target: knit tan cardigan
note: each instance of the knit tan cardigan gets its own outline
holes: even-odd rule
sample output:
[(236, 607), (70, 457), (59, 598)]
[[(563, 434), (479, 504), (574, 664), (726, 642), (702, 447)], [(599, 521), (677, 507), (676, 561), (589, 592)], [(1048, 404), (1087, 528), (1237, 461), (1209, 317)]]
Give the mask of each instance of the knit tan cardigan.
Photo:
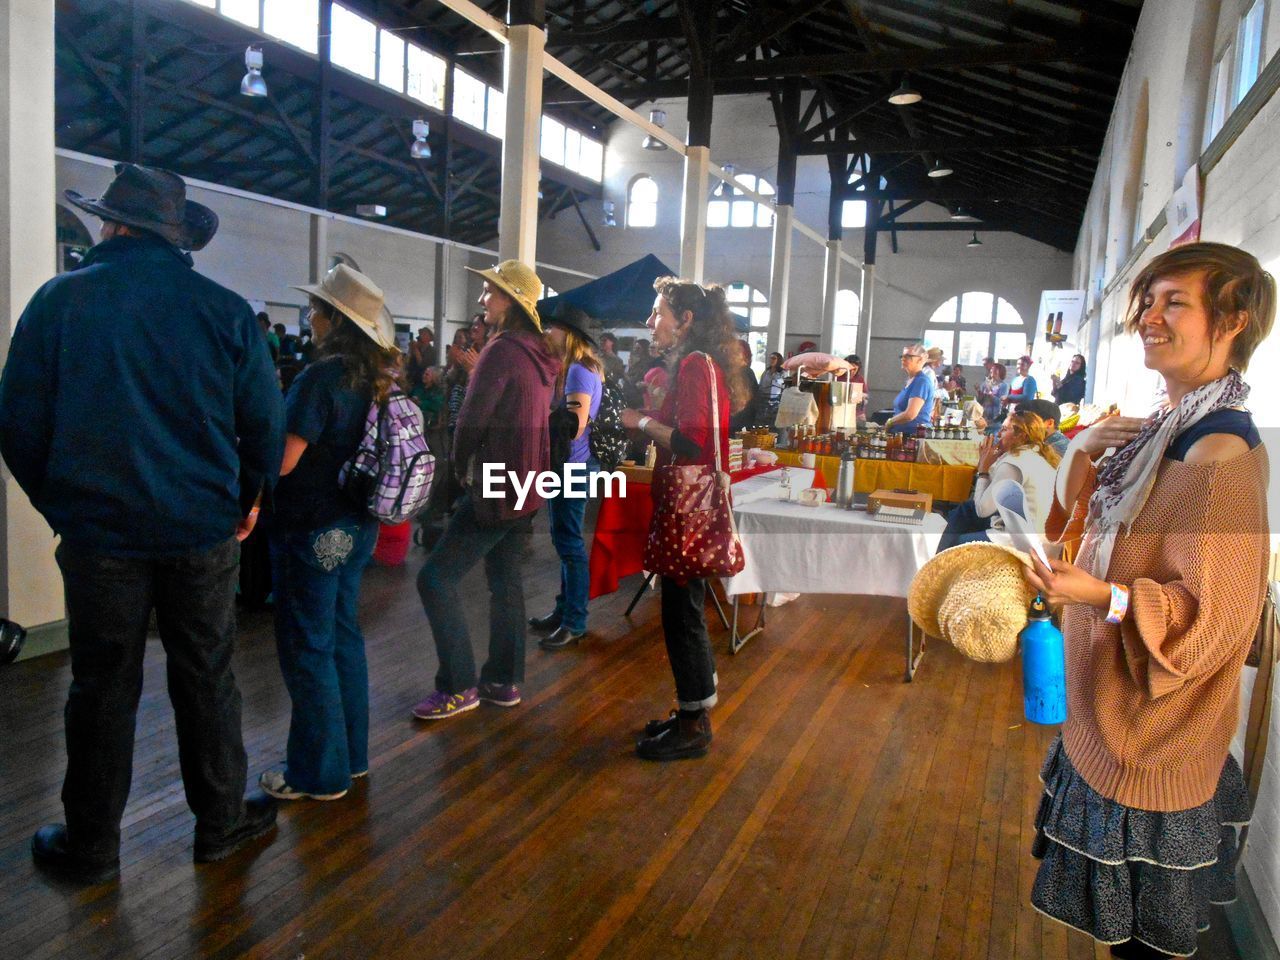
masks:
[[(1130, 613), (1118, 627), (1105, 622), (1106, 613), (1083, 603), (1067, 606), (1064, 617), (1069, 715), (1061, 733), (1068, 758), (1095, 791), (1126, 806), (1153, 811), (1192, 809), (1212, 798), (1238, 722), (1240, 673), (1258, 623), (1265, 594), (1269, 544), (1266, 494), (1269, 476), (1266, 449), (1261, 445), (1224, 463), (1200, 464), (1164, 459), (1147, 502), (1126, 534), (1117, 538), (1106, 579), (1131, 587)], [(1097, 483), (1092, 473), (1070, 516), (1055, 501), (1047, 525), (1049, 537), (1065, 542), (1078, 539), (1088, 498)], [(1087, 567), (1091, 548), (1087, 542), (1076, 562)]]

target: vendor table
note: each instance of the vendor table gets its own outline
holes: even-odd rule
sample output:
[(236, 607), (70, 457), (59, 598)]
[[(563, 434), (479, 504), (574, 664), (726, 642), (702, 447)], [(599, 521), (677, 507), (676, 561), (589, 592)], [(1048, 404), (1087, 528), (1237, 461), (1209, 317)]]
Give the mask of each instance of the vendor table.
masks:
[(918, 462), (929, 464), (950, 465), (956, 464), (976, 467), (978, 462), (979, 444), (978, 440), (950, 439), (920, 439), (919, 444)]
[[(934, 464), (884, 460), (858, 459), (855, 474), (855, 492), (867, 494), (879, 489), (909, 489), (930, 494), (935, 500), (958, 503), (967, 500), (971, 494), (976, 471), (975, 467), (955, 464)], [(815, 463), (825, 479), (825, 486), (833, 486), (838, 475), (840, 457), (818, 455)], [(791, 451), (777, 451), (779, 463), (791, 466), (801, 465), (801, 455)]]
[[(755, 627), (744, 636), (737, 631), (738, 596), (750, 593), (787, 592), (906, 597), (916, 572), (935, 552), (946, 522), (938, 514), (928, 514), (920, 525), (887, 523), (873, 519), (862, 509), (846, 510), (831, 504), (814, 507), (778, 499), (780, 491), (775, 481), (772, 496), (760, 490), (751, 498), (735, 504), (735, 515), (747, 562), (742, 572), (724, 581), (726, 593), (735, 598), (731, 645), (734, 653), (764, 627), (765, 604), (761, 604)], [(915, 649), (913, 625), (908, 617), (906, 648), (906, 680), (911, 680), (923, 652), (923, 636), (919, 652)], [(772, 478), (760, 478), (752, 484)]]

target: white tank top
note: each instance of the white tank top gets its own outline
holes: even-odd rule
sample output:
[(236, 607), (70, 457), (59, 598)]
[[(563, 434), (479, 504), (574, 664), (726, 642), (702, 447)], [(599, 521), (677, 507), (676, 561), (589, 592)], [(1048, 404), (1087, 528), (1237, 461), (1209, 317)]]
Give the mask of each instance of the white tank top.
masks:
[[(1021, 483), (1025, 492), (1025, 501), (1030, 520), (1035, 530), (1043, 532), (1052, 504), (1056, 474), (1056, 468), (1052, 466), (1035, 449), (1025, 448), (1016, 452), (1002, 456), (999, 461), (1017, 469), (1021, 476)], [(998, 529), (1004, 528), (998, 513), (992, 517), (992, 526)]]

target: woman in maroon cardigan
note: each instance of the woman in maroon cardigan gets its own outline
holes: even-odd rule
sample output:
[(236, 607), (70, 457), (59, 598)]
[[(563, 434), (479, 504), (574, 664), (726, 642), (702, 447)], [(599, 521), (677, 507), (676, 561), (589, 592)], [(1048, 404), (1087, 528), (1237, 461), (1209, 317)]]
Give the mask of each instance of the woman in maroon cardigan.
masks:
[[(712, 412), (714, 395), (719, 415), (720, 462), (727, 467), (730, 412), (746, 406), (749, 396), (731, 396), (741, 382), (734, 374), (742, 361), (724, 291), (720, 286), (703, 287), (690, 281), (665, 276), (654, 283), (657, 294), (647, 325), (653, 332), (653, 351), (666, 354), (672, 376), (662, 408), (656, 416), (645, 416), (633, 409), (622, 412), (623, 426), (642, 433), (661, 448), (660, 463), (713, 465), (716, 461)], [(716, 672), (704, 615), (706, 580), (695, 579), (682, 582), (666, 576), (662, 577), (662, 618), (664, 637), (676, 685), (678, 708), (665, 720), (648, 722), (636, 750), (642, 758), (662, 761), (705, 756), (712, 737), (707, 710), (716, 703)]]

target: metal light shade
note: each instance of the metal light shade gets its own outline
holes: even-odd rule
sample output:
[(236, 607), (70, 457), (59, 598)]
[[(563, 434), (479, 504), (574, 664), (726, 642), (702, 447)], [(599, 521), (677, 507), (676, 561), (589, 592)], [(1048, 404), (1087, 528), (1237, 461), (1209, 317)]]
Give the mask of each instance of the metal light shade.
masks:
[(267, 86), (262, 76), (261, 71), (263, 64), (263, 55), (260, 47), (250, 46), (245, 51), (245, 63), (247, 72), (241, 82), (240, 91), (242, 95), (254, 97), (266, 97), (268, 93)]
[(729, 197), (733, 196), (735, 191), (732, 182), (737, 169), (733, 163), (724, 163), (723, 169), (728, 179), (721, 182), (714, 191), (714, 195), (718, 197)]
[(432, 152), (428, 142), (425, 140), (416, 140), (411, 144), (410, 152), (412, 159), (425, 160), (431, 158)]
[(939, 159), (935, 159), (933, 164), (928, 171), (929, 178), (940, 178), (952, 175), (953, 169), (948, 165)]
[(914, 104), (920, 102), (923, 98), (922, 94), (909, 84), (907, 80), (904, 78), (897, 89), (888, 97), (888, 102), (895, 105), (902, 106)]
[(240, 89), (242, 95), (253, 97), (267, 97), (268, 89), (259, 69), (251, 68), (242, 79)]
[(970, 249), (979, 247), (983, 245), (981, 240), (977, 236), (975, 230), (972, 234), (971, 239), (965, 246)]
[[(651, 135), (647, 135), (642, 142), (642, 148), (649, 150), (666, 150), (667, 146), (663, 141)], [(649, 119), (650, 123), (660, 128), (665, 128), (666, 112), (660, 109), (652, 109), (649, 113)]]

